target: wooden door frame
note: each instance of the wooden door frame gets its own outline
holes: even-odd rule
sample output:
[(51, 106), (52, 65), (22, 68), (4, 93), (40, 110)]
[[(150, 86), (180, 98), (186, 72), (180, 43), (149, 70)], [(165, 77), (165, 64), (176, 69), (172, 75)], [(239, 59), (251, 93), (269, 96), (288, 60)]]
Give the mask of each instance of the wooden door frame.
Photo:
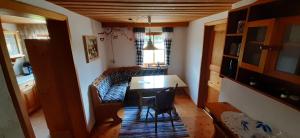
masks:
[(204, 109), (205, 107), (205, 103), (207, 98), (208, 92), (208, 88), (207, 83), (209, 79), (210, 70), (209, 67), (211, 63), (213, 48), (214, 43), (214, 39), (213, 39), (215, 35), (214, 32), (214, 26), (220, 24), (227, 23), (227, 18), (225, 19), (218, 20), (210, 22), (209, 22), (204, 25), (204, 38), (202, 54), (202, 59), (201, 63), (200, 76), (198, 94), (198, 99), (197, 106), (200, 108)]
[[(17, 116), (21, 125), (21, 127), (25, 136), (30, 138), (35, 137), (29, 118), (29, 116), (26, 110), (25, 104), (20, 104), (23, 103), (21, 93), (18, 86), (17, 81), (14, 74), (13, 69), (11, 65), (11, 61), (9, 57), (8, 49), (7, 49), (4, 35), (2, 27), (2, 24), (0, 27), (0, 37), (0, 61), (4, 76), (9, 93), (13, 103), (13, 105), (17, 114)], [(1, 24), (1, 20), (0, 22)]]
[[(13, 69), (11, 65), (11, 62), (6, 45), (5, 38), (3, 33), (2, 24), (0, 27), (1, 34), (0, 32), (0, 63), (2, 66), (2, 68), (7, 87), (19, 120), (21, 127), (26, 138), (34, 138), (35, 136), (33, 129), (31, 125), (29, 117), (27, 113), (25, 105), (22, 103), (24, 102), (21, 95)], [(25, 17), (29, 17), (33, 15), (38, 16), (42, 18), (50, 19), (64, 22), (66, 25), (65, 27), (68, 31), (67, 36), (57, 35), (60, 37), (64, 37), (66, 41), (62, 42), (55, 41), (59, 46), (63, 46), (69, 51), (71, 51), (71, 45), (69, 33), (69, 28), (67, 18), (67, 16), (51, 11), (47, 10), (27, 4), (19, 2), (8, 0), (0, 0), (0, 11), (5, 13), (5, 14)], [(76, 78), (76, 82), (78, 85), (78, 89), (71, 96), (76, 99), (76, 104), (82, 106), (76, 107), (80, 112), (81, 116), (85, 117), (82, 102), (81, 95), (79, 87), (78, 78), (76, 74), (75, 64), (74, 69)], [(78, 132), (84, 135), (88, 135), (87, 127), (86, 126), (85, 118), (81, 119), (75, 121), (79, 122), (84, 125), (78, 127), (85, 128), (82, 132)], [(71, 127), (74, 129), (74, 120)], [(69, 63), (73, 63), (73, 57)], [(63, 38), (56, 38), (56, 40), (60, 40)], [(52, 30), (48, 30), (50, 35)], [(56, 37), (54, 34), (52, 37)], [(71, 93), (66, 93), (69, 94)], [(68, 112), (71, 113), (73, 112)]]

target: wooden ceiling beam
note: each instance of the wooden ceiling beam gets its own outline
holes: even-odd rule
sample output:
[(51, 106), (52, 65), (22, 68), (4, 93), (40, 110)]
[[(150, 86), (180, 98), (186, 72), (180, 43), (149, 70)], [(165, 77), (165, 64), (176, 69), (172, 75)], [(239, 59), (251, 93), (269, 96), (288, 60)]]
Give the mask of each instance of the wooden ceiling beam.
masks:
[[(150, 12), (134, 11), (121, 12), (115, 11), (117, 12), (103, 11), (96, 11), (92, 12), (88, 11), (77, 11), (79, 12), (86, 15), (87, 14), (116, 14), (121, 15), (119, 14), (126, 15), (139, 15), (143, 14), (144, 15), (149, 15), (147, 14), (151, 15), (156, 14), (154, 15), (169, 14), (205, 14), (216, 13), (214, 12), (209, 12), (193, 11), (181, 11), (167, 12), (169, 11), (155, 12), (156, 11)], [(185, 15), (188, 16), (190, 15)]]
[(230, 7), (232, 3), (217, 3), (219, 2), (211, 3), (203, 3), (199, 2), (189, 3), (185, 2), (179, 3), (166, 2), (168, 3), (155, 2), (147, 3), (141, 2), (127, 3), (129, 2), (119, 3), (115, 3), (109, 2), (111, 3), (95, 2), (85, 2), (87, 1), (79, 2), (72, 2), (54, 1), (50, 1), (58, 5), (64, 6), (69, 5), (77, 5), (84, 6), (88, 5), (99, 6), (126, 6), (137, 7), (141, 6), (150, 7), (158, 6), (157, 7), (161, 6), (170, 7), (176, 6), (181, 7), (191, 6), (189, 7), (201, 6), (199, 7), (208, 6), (212, 6), (210, 7), (219, 6), (226, 6)]
[(156, 1), (150, 0), (48, 0), (46, 1), (57, 2), (89, 2), (93, 2), (110, 3), (156, 3), (154, 2), (159, 3), (231, 3), (239, 1), (237, 0), (200, 0), (202, 1), (196, 0), (174, 0), (170, 1), (162, 0), (154, 0)]
[[(113, 14), (109, 15), (104, 15), (100, 16), (94, 15), (86, 15), (95, 19), (101, 19), (99, 18), (104, 19), (104, 18), (115, 19), (128, 19), (128, 17), (130, 17), (134, 19), (138, 18), (141, 19), (145, 19), (143, 20), (148, 21), (147, 16), (141, 16), (143, 15), (139, 16), (139, 15), (126, 16), (120, 15), (122, 16), (116, 16), (116, 14)], [(193, 17), (205, 16), (208, 14), (202, 14), (192, 15), (188, 16), (183, 14), (179, 15), (177, 15), (169, 16), (169, 14), (167, 15), (151, 16), (153, 20), (158, 19), (165, 18), (165, 19), (167, 18), (172, 19), (176, 18), (180, 18)], [(113, 16), (115, 17), (112, 17)]]
[[(98, 20), (102, 22), (124, 22), (139, 23), (145, 23), (147, 22), (146, 18), (145, 20), (137, 20), (129, 21), (128, 18), (107, 18), (103, 17), (101, 18), (95, 18), (95, 20)], [(182, 19), (180, 18), (162, 18), (151, 21), (154, 23), (167, 22), (175, 21), (176, 20), (180, 21), (184, 21), (186, 22), (190, 20), (191, 19), (196, 19), (200, 17), (198, 16), (196, 17), (190, 17)]]
[[(103, 20), (101, 21), (106, 20), (112, 20), (110, 21), (116, 20), (125, 22), (148, 22), (147, 19), (136, 20), (130, 21), (127, 19), (129, 18), (112, 18), (104, 17), (100, 18), (102, 17), (93, 18), (96, 20)], [(179, 17), (175, 18), (161, 18), (153, 20), (152, 22), (164, 22), (159, 20), (163, 19), (166, 20), (176, 20), (181, 18), (183, 17)], [(199, 16), (187, 17), (181, 20), (188, 20), (192, 18), (198, 18), (202, 16), (206, 16), (205, 15), (201, 15)]]
[(205, 10), (214, 9), (227, 9), (231, 7), (232, 6), (217, 6), (219, 5), (213, 6), (170, 6), (172, 7), (168, 6), (109, 6), (85, 5), (60, 5), (67, 8), (78, 9), (153, 9), (151, 10), (156, 9), (169, 10), (171, 9), (175, 10), (188, 9), (201, 9)]
[[(149, 24), (147, 23), (132, 23), (116, 22), (102, 22), (102, 27), (149, 27)], [(152, 23), (151, 26), (154, 27), (175, 27), (184, 26), (188, 26), (189, 23), (187, 22), (176, 22), (174, 23)]]
[[(172, 12), (178, 12), (179, 10), (146, 10), (142, 9), (134, 10), (112, 10), (108, 9), (102, 10), (104, 9), (99, 10), (83, 9), (72, 9), (70, 10), (81, 12), (167, 12), (165, 11)], [(213, 12), (224, 11), (227, 9), (222, 10), (218, 9), (218, 10), (216, 9), (214, 10), (180, 10), (181, 13), (182, 12)]]
[(180, 7), (195, 7), (199, 8), (206, 7), (231, 7), (231, 5), (229, 4), (204, 4), (206, 5), (200, 4), (187, 4), (183, 5), (177, 4), (159, 4), (143, 5), (113, 5), (101, 4), (97, 4), (84, 3), (80, 4), (56, 4), (66, 7), (97, 7), (95, 6), (102, 7), (118, 7), (122, 8), (122, 7), (126, 8), (130, 8), (130, 7), (134, 8), (139, 7), (148, 7), (152, 8), (161, 7), (165, 8)]
[(174, 8), (170, 9), (166, 8), (165, 9), (159, 8), (158, 9), (154, 8), (155, 9), (151, 8), (132, 8), (128, 9), (124, 8), (118, 9), (120, 8), (68, 8), (71, 10), (77, 10), (94, 11), (105, 11), (109, 10), (126, 11), (135, 11), (139, 10), (150, 11), (177, 11), (181, 10), (180, 11), (184, 10), (199, 11), (215, 11), (224, 10), (228, 10), (231, 8)]
[[(47, 0), (53, 3), (85, 16), (101, 21), (112, 22), (147, 22), (145, 17), (149, 15), (153, 17), (153, 22), (186, 22), (217, 13), (225, 11), (230, 9), (233, 3), (240, 0)], [(129, 20), (130, 17), (133, 20)]]

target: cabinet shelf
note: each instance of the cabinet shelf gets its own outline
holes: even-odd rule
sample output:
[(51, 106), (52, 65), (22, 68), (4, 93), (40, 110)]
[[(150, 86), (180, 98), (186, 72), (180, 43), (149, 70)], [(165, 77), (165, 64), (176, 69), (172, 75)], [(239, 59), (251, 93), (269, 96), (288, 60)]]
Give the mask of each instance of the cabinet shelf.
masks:
[[(281, 98), (281, 94), (285, 93), (287, 95), (292, 96), (290, 95), (295, 95), (300, 96), (297, 92), (300, 88), (300, 86), (296, 85), (297, 84), (292, 84), (283, 80), (278, 79), (262, 74), (251, 71), (246, 69), (240, 68), (239, 67), (239, 72), (235, 81), (245, 86), (254, 90), (259, 93), (267, 96), (271, 98), (287, 105), (298, 110), (300, 110), (300, 101), (295, 101), (289, 98)], [(254, 86), (251, 86), (250, 83), (252, 81), (256, 82)]]
[(243, 34), (241, 33), (233, 33), (231, 34), (226, 34), (226, 36), (238, 36), (242, 37)]
[(230, 55), (225, 55), (225, 54), (222, 56), (235, 59), (238, 59), (238, 56)]
[(288, 106), (296, 110), (300, 111), (300, 105), (299, 101), (298, 103), (289, 99), (285, 98), (287, 99), (280, 98), (280, 96), (272, 94), (272, 92), (264, 91), (258, 88), (256, 88), (252, 86), (250, 86), (250, 85), (239, 81), (225, 75), (220, 75), (221, 77), (226, 78), (235, 82), (239, 84), (255, 91), (256, 93), (261, 94), (268, 97), (272, 99)]
[(248, 43), (254, 44), (263, 45), (264, 43), (265, 42), (257, 41), (248, 41)]
[(224, 56), (223, 57), (222, 63), (221, 70), (220, 74), (223, 76), (229, 77), (230, 78), (235, 79), (237, 71), (238, 61), (238, 59), (237, 58), (233, 58)]

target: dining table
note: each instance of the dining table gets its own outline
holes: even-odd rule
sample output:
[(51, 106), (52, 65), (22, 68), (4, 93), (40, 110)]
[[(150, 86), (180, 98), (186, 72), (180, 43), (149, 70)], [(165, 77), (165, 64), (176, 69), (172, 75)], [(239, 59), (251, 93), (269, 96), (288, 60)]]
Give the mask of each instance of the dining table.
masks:
[[(186, 88), (187, 86), (185, 82), (180, 79), (177, 75), (154, 75), (150, 76), (140, 76), (132, 77), (130, 84), (130, 88), (129, 88), (131, 92), (136, 92), (139, 96), (139, 112), (138, 116), (140, 117), (142, 109), (143, 103), (142, 98), (144, 97), (155, 96), (155, 94), (166, 88), (175, 87), (177, 83), (178, 84), (177, 88)], [(176, 109), (174, 107), (174, 111), (177, 115)]]

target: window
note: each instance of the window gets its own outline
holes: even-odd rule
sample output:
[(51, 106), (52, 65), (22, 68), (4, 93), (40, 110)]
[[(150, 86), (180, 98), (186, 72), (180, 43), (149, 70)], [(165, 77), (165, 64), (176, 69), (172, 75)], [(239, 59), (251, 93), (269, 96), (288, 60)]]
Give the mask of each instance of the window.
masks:
[(144, 53), (143, 57), (143, 61), (145, 65), (150, 64), (165, 64), (165, 50), (164, 41), (162, 33), (152, 33), (155, 35), (152, 35), (146, 34), (144, 42), (144, 49), (147, 45), (147, 43), (149, 39), (150, 36), (153, 42), (155, 47), (159, 49), (160, 50), (144, 50), (143, 53)]
[(18, 33), (16, 32), (4, 32), (5, 38), (6, 43), (7, 47), (10, 57), (14, 57), (22, 54), (21, 51), (20, 46), (19, 48), (18, 37)]

